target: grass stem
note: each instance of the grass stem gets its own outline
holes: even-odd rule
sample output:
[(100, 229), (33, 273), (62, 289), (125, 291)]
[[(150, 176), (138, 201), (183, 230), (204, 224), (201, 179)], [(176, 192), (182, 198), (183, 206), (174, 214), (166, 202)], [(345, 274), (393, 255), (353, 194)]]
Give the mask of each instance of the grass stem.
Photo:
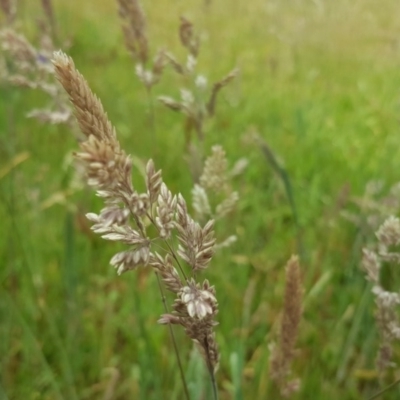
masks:
[[(190, 400), (190, 397), (185, 377), (180, 357), (179, 352), (177, 345), (176, 340), (171, 324), (168, 324), (171, 339), (173, 344), (174, 350), (176, 357), (184, 390), (186, 399)], [(160, 279), (159, 275), (156, 271), (156, 275), (159, 288), (160, 291), (165, 312), (167, 313), (169, 312), (168, 307), (165, 300), (165, 297), (162, 285)]]
[(386, 392), (394, 387), (398, 384), (400, 383), (400, 378), (399, 378), (391, 384), (368, 399), (368, 400), (372, 400), (376, 399)]

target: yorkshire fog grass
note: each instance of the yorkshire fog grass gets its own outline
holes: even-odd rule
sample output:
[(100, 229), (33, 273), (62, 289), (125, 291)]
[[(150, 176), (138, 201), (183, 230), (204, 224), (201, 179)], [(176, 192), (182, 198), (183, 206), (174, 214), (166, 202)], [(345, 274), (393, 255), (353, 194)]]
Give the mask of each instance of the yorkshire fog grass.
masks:
[[(353, 2), (256, 0), (252, 2), (204, 1), (140, 1), (142, 13), (127, 12), (130, 1), (48, 1), (1, 2), (0, 94), (0, 399), (214, 399), (209, 373), (219, 363), (215, 376), (219, 399), (278, 399), (289, 391), (292, 399), (369, 399), (398, 380), (400, 349), (398, 339), (398, 297), (400, 281), (397, 263), (400, 165), (399, 127), (400, 69), (398, 1), (392, 0)], [(213, 82), (222, 82), (236, 66), (240, 72), (220, 91), (216, 102), (212, 104)], [(188, 53), (198, 57), (193, 74), (177, 74), (177, 63), (187, 67)], [(157, 323), (176, 323), (174, 334), (183, 368), (180, 372), (168, 328)], [(59, 47), (72, 58), (59, 54), (55, 59), (60, 85), (49, 72), (50, 59)], [(171, 112), (157, 99), (162, 96), (176, 102), (181, 114)], [(399, 385), (394, 385), (379, 398), (399, 399)], [(145, 30), (135, 31), (131, 22), (143, 17)], [(82, 159), (77, 173), (70, 153)], [(206, 157), (224, 160), (221, 164), (207, 164)], [(193, 96), (192, 109), (186, 108), (189, 91)], [(206, 248), (200, 249), (192, 238), (201, 239)], [(21, 63), (13, 64), (17, 47)], [(229, 178), (217, 180), (219, 170)], [(188, 396), (180, 375), (184, 373)], [(97, 197), (93, 189), (108, 195)]]

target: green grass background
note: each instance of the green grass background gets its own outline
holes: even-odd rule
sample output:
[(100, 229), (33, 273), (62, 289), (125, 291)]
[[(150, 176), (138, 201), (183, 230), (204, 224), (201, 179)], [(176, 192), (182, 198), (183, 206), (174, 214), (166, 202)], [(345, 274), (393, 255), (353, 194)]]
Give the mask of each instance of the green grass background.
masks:
[[(192, 19), (202, 39), (198, 70), (213, 82), (238, 65), (241, 76), (220, 95), (216, 117), (207, 125), (206, 150), (219, 143), (226, 149), (231, 164), (243, 156), (249, 160), (249, 168), (233, 183), (241, 198), (236, 212), (217, 228), (220, 235), (237, 234), (238, 243), (217, 255), (206, 275), (216, 287), (220, 308), (217, 336), (222, 356), (218, 379), (221, 399), (276, 399), (280, 397), (268, 378), (269, 343), (275, 338), (284, 288), (284, 265), (291, 254), (298, 252), (297, 238), (299, 234), (303, 243), (302, 266), (305, 302), (294, 372), (303, 382), (296, 399), (365, 399), (396, 379), (397, 368), (381, 383), (373, 367), (379, 341), (373, 318), (374, 304), (370, 289), (359, 267), (361, 247), (373, 238), (342, 217), (342, 210), (357, 211), (349, 199), (362, 194), (368, 181), (380, 178), (387, 189), (400, 178), (399, 96), (400, 92), (400, 11), (398, 1), (293, 0), (211, 1), (207, 8), (201, 0), (143, 1), (152, 51), (165, 47), (182, 59), (184, 53), (177, 34), (180, 14)], [(163, 311), (154, 276), (145, 269), (118, 277), (108, 262), (118, 247), (91, 235), (83, 214), (100, 210), (101, 204), (86, 188), (59, 202), (71, 179), (71, 169), (65, 169), (64, 157), (78, 146), (67, 128), (48, 126), (24, 117), (31, 108), (47, 104), (45, 95), (9, 87), (3, 82), (0, 95), (0, 170), (7, 171), (0, 179), (0, 399), (106, 399), (108, 390), (112, 399), (183, 399), (183, 393), (176, 362), (166, 328), (155, 323)], [(153, 140), (149, 127), (147, 96), (134, 71), (134, 65), (124, 45), (114, 0), (58, 1), (54, 1), (60, 39), (72, 41), (68, 52), (101, 99), (127, 151), (144, 160), (153, 156), (171, 190), (189, 196), (192, 183), (183, 155), (183, 119), (155, 102), (157, 141)], [(292, 185), (300, 228), (297, 232), (284, 186), (259, 149), (245, 140), (245, 133), (256, 129), (283, 163)], [(207, 377), (188, 340), (176, 330), (193, 400), (206, 398)], [(37, 3), (24, 1), (19, 9), (19, 27), (34, 43), (37, 38), (35, 20), (43, 16)], [(178, 97), (181, 81), (168, 69), (153, 94)], [(14, 168), (7, 169), (15, 158), (28, 151), (28, 158)], [(398, 399), (400, 389), (394, 389), (380, 398)], [(400, 284), (399, 273), (393, 269), (393, 290)]]

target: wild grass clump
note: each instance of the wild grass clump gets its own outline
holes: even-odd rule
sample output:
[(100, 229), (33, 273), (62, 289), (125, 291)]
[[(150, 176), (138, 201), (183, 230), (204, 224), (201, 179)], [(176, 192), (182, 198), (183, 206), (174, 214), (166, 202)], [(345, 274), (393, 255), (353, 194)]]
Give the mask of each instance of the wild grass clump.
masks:
[(55, 42), (55, 21), (52, 4), (49, 0), (42, 0), (42, 8), (46, 18), (37, 23), (37, 29), (39, 36), (39, 43), (35, 47), (17, 27), (16, 19), (17, 13), (17, 8), (13, 1), (6, 1), (2, 7), (7, 24), (0, 29), (0, 46), (3, 54), (0, 60), (3, 64), (3, 70), (1, 74), (1, 79), (14, 86), (44, 92), (49, 99), (49, 106), (33, 109), (27, 113), (27, 117), (34, 118), (46, 123), (73, 125), (73, 118), (70, 106), (64, 93), (55, 82), (51, 60), (52, 54), (56, 47)]
[[(282, 398), (347, 399), (398, 398), (399, 281), (397, 271), (400, 240), (398, 174), (398, 76), (396, 44), (397, 15), (395, 1), (347, 3), (305, 2), (289, 6), (283, 2), (214, 2), (195, 15), (199, 2), (158, 3), (156, 8), (135, 0), (108, 2), (54, 2), (43, 0), (39, 9), (29, 2), (0, 1), (2, 16), (0, 67), (4, 96), (0, 96), (0, 249), (2, 264), (0, 270), (0, 398), (57, 400), (114, 399), (278, 399)], [(70, 191), (70, 175), (60, 169), (60, 155), (76, 144), (67, 131), (82, 131), (75, 135), (80, 148), (75, 154), (76, 169), (82, 172), (80, 191)], [(235, 65), (240, 65), (240, 79), (235, 82), (235, 99), (222, 89), (235, 78), (236, 72), (218, 80)], [(63, 25), (71, 38), (70, 58), (61, 52), (53, 53), (63, 41)], [(102, 102), (95, 96), (73, 61), (101, 94)], [(27, 109), (44, 123), (24, 118)], [(359, 271), (362, 256), (367, 282)], [(165, 105), (179, 114), (177, 118), (163, 109)], [(65, 193), (72, 199), (65, 208)], [(260, 148), (268, 164), (259, 159)], [(250, 137), (242, 132), (260, 132)]]
[(387, 288), (383, 281), (382, 274), (382, 269), (391, 265), (395, 268), (400, 262), (400, 256), (398, 246), (400, 243), (400, 221), (398, 217), (391, 216), (385, 220), (376, 233), (378, 241), (378, 245), (375, 251), (367, 249), (363, 249), (363, 255), (362, 266), (365, 271), (367, 279), (373, 284), (372, 288), (372, 292), (375, 298), (376, 308), (376, 313), (375, 315), (380, 337), (379, 350), (376, 362), (377, 368), (381, 375), (391, 367), (396, 365), (393, 359), (393, 342), (400, 339), (400, 324), (398, 316), (398, 307), (400, 303), (400, 296), (397, 288)]
[[(85, 167), (88, 184), (104, 202), (106, 207), (97, 214), (88, 212), (87, 217), (93, 224), (92, 230), (107, 240), (123, 243), (129, 249), (116, 253), (110, 261), (119, 274), (145, 266), (152, 267), (159, 281), (160, 295), (166, 311), (157, 322), (170, 326), (180, 325), (197, 346), (204, 360), (212, 382), (213, 398), (219, 398), (215, 375), (220, 358), (214, 330), (217, 323), (218, 305), (215, 288), (207, 280), (199, 281), (199, 274), (208, 267), (216, 251), (213, 219), (209, 220), (203, 227), (193, 220), (188, 211), (183, 195), (173, 195), (163, 181), (161, 171), (156, 169), (152, 160), (148, 161), (146, 168), (146, 192), (140, 193), (134, 189), (131, 178), (132, 168), (131, 159), (121, 147), (114, 128), (108, 118), (99, 99), (93, 94), (84, 78), (76, 69), (72, 59), (60, 52), (54, 54), (53, 62), (56, 75), (72, 102), (78, 124), (86, 139), (80, 143), (81, 150), (75, 155)], [(288, 396), (299, 388), (298, 380), (286, 381), (291, 361), (294, 356), (294, 348), (301, 316), (301, 294), (299, 260), (295, 257), (289, 261), (287, 268), (287, 280), (279, 345), (272, 354), (270, 372), (272, 380), (276, 381), (284, 395)], [(203, 216), (212, 214), (205, 189), (223, 193), (229, 192), (227, 177), (227, 162), (222, 147), (215, 146), (211, 157), (207, 159), (199, 185), (194, 187), (195, 210)], [(215, 218), (221, 218), (232, 210), (238, 198), (236, 191), (232, 193), (216, 207)], [(174, 333), (170, 330), (186, 397), (189, 395)], [(164, 288), (176, 295), (171, 311), (165, 300)], [(233, 237), (223, 241), (222, 248), (234, 241)]]
[(299, 327), (302, 315), (302, 290), (300, 266), (298, 257), (294, 256), (288, 262), (286, 266), (286, 281), (282, 316), (279, 341), (278, 346), (273, 346), (270, 358), (270, 377), (278, 386), (282, 396), (289, 397), (300, 389), (300, 380), (296, 378), (289, 379), (291, 373), (290, 369), (291, 363), (295, 355), (295, 345), (299, 332)]
[[(153, 140), (156, 140), (155, 114), (153, 100), (153, 88), (160, 80), (166, 66), (170, 65), (182, 80), (179, 82), (181, 99), (177, 100), (170, 96), (162, 95), (158, 96), (158, 100), (169, 109), (182, 113), (185, 117), (184, 127), (186, 158), (192, 173), (193, 180), (197, 182), (199, 177), (204, 155), (203, 143), (205, 133), (204, 122), (215, 115), (217, 98), (220, 91), (232, 81), (238, 74), (238, 69), (234, 70), (217, 82), (213, 83), (211, 92), (208, 88), (208, 80), (204, 75), (196, 73), (196, 69), (200, 47), (200, 38), (195, 32), (193, 24), (185, 17), (180, 17), (179, 36), (180, 42), (187, 52), (187, 60), (180, 63), (171, 52), (165, 49), (158, 49), (151, 66), (150, 55), (150, 43), (147, 32), (147, 23), (143, 9), (138, 0), (117, 0), (119, 13), (122, 23), (122, 27), (125, 44), (135, 64), (135, 73), (146, 89), (148, 98), (150, 128), (153, 136)], [(199, 144), (193, 139), (192, 131), (196, 132)]]
[[(99, 214), (90, 213), (86, 216), (93, 224), (92, 230), (108, 240), (124, 243), (129, 249), (118, 253), (111, 259), (111, 263), (117, 270), (118, 274), (143, 266), (151, 266), (164, 283), (166, 289), (174, 293), (176, 297), (171, 313), (165, 302), (165, 312), (158, 321), (162, 324), (173, 325), (181, 325), (187, 334), (198, 346), (203, 356), (213, 384), (214, 399), (218, 397), (214, 374), (218, 365), (219, 355), (214, 332), (215, 320), (218, 310), (215, 288), (209, 284), (208, 280), (198, 281), (197, 274), (207, 268), (213, 256), (215, 241), (213, 227), (215, 222), (210, 219), (203, 228), (194, 221), (188, 213), (186, 202), (181, 195), (173, 196), (162, 179), (161, 171), (155, 169), (153, 161), (149, 160), (146, 169), (146, 193), (138, 193), (131, 184), (131, 159), (121, 148), (114, 128), (109, 120), (99, 100), (91, 91), (85, 79), (75, 68), (73, 61), (63, 53), (55, 53), (53, 61), (57, 77), (69, 96), (74, 108), (76, 117), (82, 133), (86, 136), (86, 140), (80, 143), (81, 151), (75, 155), (84, 163), (89, 184), (104, 201), (106, 206)], [(149, 229), (147, 221), (151, 223), (154, 235), (149, 236)], [(175, 249), (174, 239), (179, 240), (179, 246)], [(185, 264), (189, 266), (189, 273), (184, 268)], [(163, 289), (159, 289), (164, 300)]]
[(186, 117), (185, 128), (186, 147), (189, 148), (192, 143), (192, 130), (195, 131), (199, 140), (203, 142), (205, 133), (204, 128), (205, 121), (215, 115), (216, 103), (217, 97), (222, 88), (228, 85), (238, 75), (238, 71), (236, 68), (219, 81), (213, 83), (212, 88), (210, 93), (208, 93), (208, 79), (203, 75), (196, 73), (196, 68), (198, 61), (200, 46), (200, 41), (194, 30), (194, 25), (187, 19), (182, 16), (179, 31), (180, 42), (187, 52), (187, 57), (186, 62), (179, 62), (172, 53), (166, 52), (165, 56), (176, 73), (181, 76), (186, 85), (191, 85), (191, 87), (181, 88), (181, 100), (176, 100), (168, 96), (160, 96), (159, 101), (172, 110), (180, 112)]

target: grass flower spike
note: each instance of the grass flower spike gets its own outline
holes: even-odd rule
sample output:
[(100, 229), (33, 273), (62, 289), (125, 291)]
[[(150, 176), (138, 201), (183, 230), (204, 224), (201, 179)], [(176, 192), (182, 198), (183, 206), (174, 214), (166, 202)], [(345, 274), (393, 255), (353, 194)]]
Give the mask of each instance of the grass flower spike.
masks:
[[(185, 200), (180, 194), (176, 196), (172, 194), (162, 179), (161, 171), (156, 169), (152, 160), (148, 161), (146, 169), (146, 192), (138, 193), (132, 185), (131, 177), (132, 167), (131, 159), (121, 148), (115, 129), (109, 120), (99, 99), (93, 94), (84, 78), (76, 69), (72, 59), (61, 52), (56, 52), (53, 60), (56, 76), (68, 94), (73, 106), (79, 126), (86, 139), (80, 143), (81, 150), (75, 155), (84, 164), (88, 183), (104, 201), (105, 207), (97, 214), (88, 212), (87, 217), (93, 224), (92, 230), (101, 235), (104, 239), (125, 244), (127, 249), (114, 255), (110, 262), (120, 274), (141, 266), (150, 266), (160, 276), (166, 288), (176, 296), (172, 313), (167, 310), (158, 322), (162, 324), (177, 324), (182, 326), (187, 334), (196, 344), (203, 356), (212, 380), (215, 397), (216, 395), (215, 372), (218, 366), (219, 354), (214, 334), (215, 320), (218, 310), (215, 288), (206, 280), (200, 283), (196, 280), (199, 271), (207, 268), (214, 254), (215, 241), (214, 236), (214, 221), (210, 220), (202, 227), (189, 216)], [(147, 220), (154, 226), (152, 238), (147, 231)], [(153, 251), (153, 246), (157, 241), (157, 248), (161, 253)], [(174, 250), (174, 237), (180, 245)]]
[(280, 390), (281, 394), (285, 397), (289, 397), (294, 392), (298, 391), (300, 386), (300, 380), (296, 378), (289, 381), (291, 363), (295, 355), (295, 344), (297, 339), (299, 327), (302, 315), (302, 291), (299, 260), (297, 256), (292, 256), (286, 266), (286, 282), (285, 289), (283, 310), (280, 331), (279, 345), (273, 348), (270, 359), (270, 375), (272, 380), (275, 381)]
[(398, 307), (400, 303), (400, 296), (398, 292), (392, 291), (384, 287), (380, 275), (384, 264), (400, 264), (400, 255), (396, 248), (400, 243), (400, 219), (391, 215), (380, 227), (376, 233), (378, 241), (378, 250), (374, 251), (367, 249), (363, 249), (363, 255), (362, 266), (366, 274), (366, 279), (373, 283), (372, 292), (375, 296), (376, 310), (375, 316), (380, 336), (380, 341), (378, 354), (376, 364), (378, 369), (381, 374), (390, 367), (394, 366), (393, 359), (393, 342), (400, 339), (400, 322), (397, 313)]

